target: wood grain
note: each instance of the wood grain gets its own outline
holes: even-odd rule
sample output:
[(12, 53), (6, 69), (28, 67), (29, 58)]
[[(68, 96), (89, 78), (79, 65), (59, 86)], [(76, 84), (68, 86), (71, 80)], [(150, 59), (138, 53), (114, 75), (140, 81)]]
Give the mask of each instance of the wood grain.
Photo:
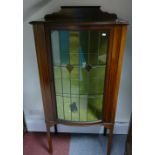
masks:
[(45, 37), (44, 24), (38, 24), (33, 26), (35, 42), (36, 50), (38, 65), (39, 73), (41, 88), (43, 103), (45, 117), (45, 121), (47, 122), (53, 120), (54, 120), (54, 116), (53, 116), (55, 109), (53, 109), (53, 103), (51, 98), (50, 75), (49, 70), (49, 66), (47, 57), (46, 42)]

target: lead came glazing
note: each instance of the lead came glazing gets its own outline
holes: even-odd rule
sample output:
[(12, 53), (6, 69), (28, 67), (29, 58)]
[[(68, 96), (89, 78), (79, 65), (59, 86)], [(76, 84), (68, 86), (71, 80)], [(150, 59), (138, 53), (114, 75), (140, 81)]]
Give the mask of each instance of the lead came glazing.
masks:
[(102, 31), (96, 31), (92, 30), (90, 31), (86, 30), (78, 31), (66, 31), (51, 31), (52, 50), (54, 70), (55, 90), (56, 96), (56, 100), (58, 119), (72, 121), (92, 121), (101, 120), (103, 102), (104, 88), (104, 83), (106, 64), (106, 60), (108, 41), (108, 33), (106, 30)]

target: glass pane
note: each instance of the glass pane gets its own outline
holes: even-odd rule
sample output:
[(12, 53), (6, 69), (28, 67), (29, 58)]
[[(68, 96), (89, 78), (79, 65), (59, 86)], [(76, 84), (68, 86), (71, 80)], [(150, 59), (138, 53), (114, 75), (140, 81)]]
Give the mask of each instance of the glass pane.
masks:
[(54, 67), (54, 74), (55, 84), (55, 88), (56, 94), (62, 94), (62, 86), (61, 73), (61, 68), (59, 67)]
[(62, 96), (56, 96), (57, 106), (57, 111), (59, 120), (60, 119), (64, 119), (64, 111), (63, 98)]
[[(70, 74), (66, 68), (67, 67), (60, 67), (62, 71), (62, 88), (63, 86), (62, 90), (63, 88), (63, 93), (66, 94), (70, 94)], [(59, 80), (59, 82), (60, 82), (60, 81)]]
[(60, 47), (59, 46), (60, 50), (61, 60), (61, 64), (64, 65), (69, 63), (69, 32), (67, 31), (59, 31), (59, 35)]
[(108, 45), (108, 32), (104, 31), (106, 32), (101, 32), (99, 33), (100, 37), (99, 42), (99, 54), (98, 58), (99, 64), (106, 64), (106, 60)]
[(79, 94), (79, 67), (74, 67), (73, 71), (71, 73), (71, 93), (73, 94), (77, 94), (75, 95)]
[(94, 121), (100, 119), (101, 119), (102, 115), (101, 116), (102, 112), (102, 100), (103, 96), (101, 95), (96, 95), (98, 96), (91, 95), (93, 96), (89, 96), (88, 99), (88, 114), (87, 118), (88, 116), (88, 121)]
[(55, 32), (51, 33), (51, 37), (55, 39), (52, 39), (52, 47), (54, 52), (53, 53), (53, 61), (54, 65), (60, 65), (61, 64), (60, 55), (60, 47), (59, 36), (59, 32), (57, 31), (53, 31)]
[(95, 121), (101, 119), (102, 109), (102, 101), (103, 95), (80, 95), (80, 121)]
[(88, 95), (80, 95), (80, 121), (88, 121), (87, 118), (87, 101)]
[(71, 111), (70, 107), (71, 99), (69, 96), (65, 96), (63, 97), (64, 101), (64, 110), (65, 120), (71, 120)]
[(88, 74), (85, 68), (86, 67), (81, 67), (80, 70), (80, 75), (79, 79), (80, 83), (80, 94), (88, 94), (88, 90), (89, 80)]
[(89, 94), (103, 94), (104, 83), (105, 71), (105, 66), (98, 66), (96, 67), (94, 66), (89, 73)]
[(55, 30), (57, 31), (52, 31), (51, 36), (53, 63), (55, 88), (58, 119), (66, 120), (71, 121), (79, 121), (83, 122), (101, 120), (102, 118), (102, 113), (104, 90), (104, 86), (106, 65), (106, 61), (108, 45), (108, 31), (87, 30), (77, 31), (67, 31)]
[(72, 95), (71, 98), (72, 103), (71, 108), (70, 106), (72, 113), (71, 111), (72, 117), (72, 121), (79, 121), (79, 115), (80, 117), (79, 108), (79, 99), (78, 95)]
[(79, 48), (78, 50), (79, 46), (79, 33), (76, 31), (70, 31), (69, 42), (70, 56), (70, 64), (79, 64)]
[(87, 39), (89, 39), (88, 50), (89, 53), (93, 53), (96, 54), (98, 50), (99, 38), (99, 33), (96, 31), (89, 31), (89, 35), (88, 33), (89, 38)]

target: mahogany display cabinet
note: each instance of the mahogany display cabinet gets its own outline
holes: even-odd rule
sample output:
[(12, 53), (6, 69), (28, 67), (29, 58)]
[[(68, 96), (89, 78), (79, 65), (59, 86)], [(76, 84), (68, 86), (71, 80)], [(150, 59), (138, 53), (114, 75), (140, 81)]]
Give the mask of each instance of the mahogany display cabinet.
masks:
[(48, 138), (49, 150), (52, 154), (52, 138), (50, 134), (50, 127), (60, 124), (78, 126), (96, 125), (97, 124), (103, 125), (105, 129), (109, 129), (109, 135), (107, 149), (107, 155), (110, 155), (115, 117), (121, 71), (123, 58), (123, 54), (128, 23), (126, 21), (118, 19), (117, 15), (106, 12), (102, 12), (99, 6), (63, 6), (60, 11), (51, 14), (45, 15), (44, 19), (30, 22), (33, 26), (35, 42), (41, 87), (47, 133)]

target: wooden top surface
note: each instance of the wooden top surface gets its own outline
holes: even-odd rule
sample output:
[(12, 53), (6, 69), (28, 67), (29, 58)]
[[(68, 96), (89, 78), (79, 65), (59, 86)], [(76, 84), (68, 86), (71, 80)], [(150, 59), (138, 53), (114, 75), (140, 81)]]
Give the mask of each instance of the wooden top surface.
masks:
[(43, 19), (38, 20), (34, 21), (31, 21), (30, 24), (45, 23), (62, 24), (93, 24), (91, 23), (100, 24), (108, 24), (113, 25), (117, 24), (126, 25), (128, 24), (128, 22), (124, 20), (118, 19), (117, 15), (113, 13), (110, 13), (101, 11), (100, 6), (62, 6), (60, 11), (45, 15)]

